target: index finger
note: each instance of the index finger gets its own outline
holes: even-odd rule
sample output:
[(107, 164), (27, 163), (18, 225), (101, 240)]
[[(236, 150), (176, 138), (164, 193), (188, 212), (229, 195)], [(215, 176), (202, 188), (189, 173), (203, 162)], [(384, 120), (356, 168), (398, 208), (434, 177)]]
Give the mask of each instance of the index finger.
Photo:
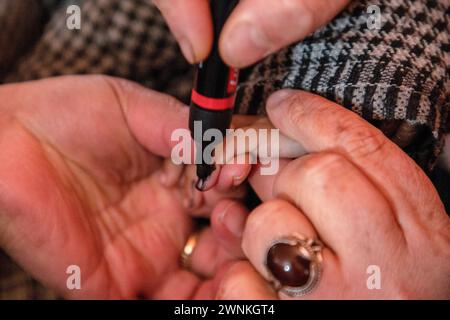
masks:
[(190, 140), (190, 135), (188, 127), (189, 108), (173, 97), (146, 88), (127, 80), (117, 78), (107, 77), (106, 79), (109, 84), (114, 90), (116, 95), (120, 102), (125, 119), (130, 130), (138, 142), (150, 152), (165, 158), (170, 157), (173, 147), (179, 142), (172, 139), (174, 131), (180, 129), (186, 131), (186, 135)]
[[(267, 109), (269, 117), (275, 126), (283, 133), (299, 142), (309, 152), (331, 151), (341, 153), (361, 169), (384, 194), (397, 212), (408, 212), (417, 218), (418, 204), (422, 205), (420, 211), (433, 212), (440, 201), (436, 192), (425, 192), (435, 189), (425, 174), (412, 159), (378, 130), (356, 114), (335, 103), (313, 94), (295, 90), (282, 90), (271, 96), (268, 102)], [(425, 214), (421, 214), (422, 218), (429, 219)], [(403, 221), (403, 217), (399, 217), (400, 225)]]

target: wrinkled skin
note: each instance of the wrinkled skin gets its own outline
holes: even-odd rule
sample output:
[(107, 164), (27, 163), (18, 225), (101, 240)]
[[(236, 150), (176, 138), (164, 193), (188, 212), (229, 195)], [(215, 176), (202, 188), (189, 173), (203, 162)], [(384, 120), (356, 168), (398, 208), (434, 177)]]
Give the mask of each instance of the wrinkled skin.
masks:
[[(170, 155), (170, 135), (173, 129), (187, 126), (187, 109), (174, 99), (123, 80), (95, 76), (91, 77), (65, 77), (0, 87), (0, 98), (3, 103), (0, 112), (0, 244), (13, 259), (39, 280), (67, 298), (205, 298), (213, 296), (213, 280), (205, 281), (180, 267), (179, 256), (188, 236), (192, 231), (192, 223), (177, 189), (163, 186), (157, 176), (162, 164), (162, 158)], [(211, 267), (205, 271), (211, 280), (221, 264), (213, 259), (225, 261), (229, 258), (208, 235), (204, 237), (207, 245), (218, 252), (214, 257), (197, 255), (197, 265), (205, 258)], [(66, 286), (68, 265), (77, 265), (81, 268), (82, 290), (69, 291)]]

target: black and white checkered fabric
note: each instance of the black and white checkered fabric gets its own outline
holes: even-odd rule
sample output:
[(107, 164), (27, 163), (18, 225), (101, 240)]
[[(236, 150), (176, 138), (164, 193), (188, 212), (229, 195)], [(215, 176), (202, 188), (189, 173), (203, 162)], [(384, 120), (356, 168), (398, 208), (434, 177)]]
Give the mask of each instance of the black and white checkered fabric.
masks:
[[(157, 9), (146, 0), (86, 0), (82, 1), (63, 1), (52, 15), (35, 47), (28, 54), (4, 80), (6, 82), (15, 82), (71, 74), (106, 74), (131, 79), (159, 91), (164, 91), (177, 97), (186, 99), (190, 91), (192, 78), (191, 68), (182, 57), (176, 42), (170, 33), (162, 17)], [(71, 4), (78, 4), (81, 9), (81, 30), (69, 30), (66, 25), (68, 16), (66, 9)]]
[[(377, 125), (389, 122), (391, 127), (403, 121), (418, 127), (418, 134), (409, 145), (402, 146), (423, 168), (428, 169), (434, 165), (434, 161), (443, 144), (443, 134), (448, 128), (450, 101), (450, 0), (361, 0), (355, 2), (344, 12), (332, 22), (305, 40), (270, 57), (257, 66), (245, 83), (241, 84), (240, 113), (264, 113), (264, 102), (271, 93), (280, 88), (298, 88), (319, 94), (348, 108)], [(371, 5), (377, 5), (381, 10), (381, 30), (369, 30), (367, 8)]]
[[(450, 54), (450, 0), (358, 0), (332, 22), (305, 40), (275, 54), (246, 72), (247, 76), (240, 85), (238, 97), (238, 112), (249, 114), (264, 113), (264, 105), (267, 98), (274, 90), (287, 87), (311, 91), (343, 105), (380, 127), (393, 127), (392, 136), (401, 122), (405, 121), (412, 125), (420, 126), (420, 132), (410, 145), (401, 146), (426, 170), (432, 167), (443, 143), (443, 135), (448, 117), (450, 86), (449, 82)], [(43, 31), (35, 46), (3, 78), (3, 82), (16, 82), (67, 74), (84, 74), (99, 73), (127, 78), (141, 83), (151, 88), (171, 94), (187, 102), (192, 82), (192, 69), (183, 58), (161, 15), (149, 0), (28, 0), (34, 1), (52, 11)], [(81, 30), (69, 30), (66, 26), (66, 9), (69, 4), (81, 5), (82, 19)], [(370, 30), (367, 25), (368, 18), (367, 9), (371, 5), (377, 5), (381, 8), (382, 19), (381, 30)], [(11, 4), (18, 2), (13, 0), (2, 0)]]
[[(404, 122), (422, 127), (420, 131), (404, 149), (426, 169), (431, 168), (443, 142), (443, 131), (449, 130), (450, 76), (450, 0), (357, 0), (334, 21), (305, 40), (270, 57), (245, 72), (238, 93), (238, 113), (263, 114), (265, 101), (272, 92), (280, 88), (296, 88), (310, 91), (342, 104), (378, 126), (390, 137), (399, 125)], [(148, 0), (0, 0), (0, 83), (25, 81), (60, 75), (98, 73), (127, 78), (159, 91), (166, 92), (187, 102), (192, 84), (192, 69), (183, 58), (175, 41), (158, 11)], [(0, 253), (0, 298), (52, 298), (55, 294), (43, 288)], [(81, 30), (70, 30), (66, 27), (67, 5), (80, 4), (82, 15)], [(381, 30), (370, 30), (367, 26), (366, 8), (370, 5), (379, 5), (383, 18)]]
[(29, 48), (33, 44), (33, 40), (39, 35), (42, 18), (44, 12), (42, 4), (38, 1), (33, 0), (25, 1), (2, 1), (0, 3), (0, 79), (4, 78), (10, 67), (13, 63), (17, 62), (19, 56)]

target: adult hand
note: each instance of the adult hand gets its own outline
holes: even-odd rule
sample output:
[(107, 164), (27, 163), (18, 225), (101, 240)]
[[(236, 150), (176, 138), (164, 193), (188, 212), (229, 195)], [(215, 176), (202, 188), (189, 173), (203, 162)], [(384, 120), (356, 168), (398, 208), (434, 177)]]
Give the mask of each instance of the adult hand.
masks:
[[(227, 64), (239, 68), (246, 67), (290, 44), (301, 40), (334, 18), (345, 6), (349, 4), (350, 0), (248, 0), (240, 2), (224, 26), (220, 40), (220, 50), (222, 57)], [(207, 57), (212, 47), (213, 35), (211, 16), (209, 8), (209, 0), (153, 0), (165, 17), (173, 33), (177, 39), (186, 58), (192, 63), (199, 62)]]
[[(277, 293), (266, 284), (281, 269), (272, 263), (272, 271), (265, 264), (267, 253), (275, 241), (299, 234), (309, 238), (320, 238), (324, 244), (322, 279), (315, 290), (304, 298), (310, 299), (333, 298), (450, 298), (450, 220), (434, 187), (422, 170), (399, 148), (374, 127), (350, 111), (320, 97), (307, 93), (285, 89), (273, 95), (268, 102), (267, 110), (272, 123), (286, 136), (298, 142), (309, 154), (288, 162), (283, 161), (283, 166), (276, 176), (253, 175), (249, 180), (265, 202), (251, 213), (245, 227), (242, 247), (251, 263), (239, 262), (226, 274), (217, 298), (230, 299), (253, 298), (290, 298), (283, 293)], [(380, 271), (381, 289), (369, 290), (367, 284), (369, 266), (378, 266)]]
[[(177, 189), (162, 186), (159, 174), (164, 158), (170, 155), (172, 130), (187, 127), (188, 109), (175, 100), (165, 95), (156, 93), (124, 80), (95, 76), (91, 77), (65, 77), (0, 87), (0, 99), (3, 103), (0, 110), (0, 245), (16, 261), (39, 280), (68, 298), (208, 298), (214, 295), (214, 280), (202, 281), (203, 277), (212, 279), (218, 272), (222, 263), (232, 258), (216, 241), (210, 229), (203, 231), (192, 257), (192, 268), (196, 274), (186, 271), (179, 266), (179, 257), (188, 236), (193, 232), (192, 224)], [(223, 216), (229, 209), (233, 211), (230, 222), (242, 225), (246, 214), (244, 207), (235, 203), (231, 206), (225, 202), (216, 209), (216, 216)], [(81, 268), (81, 290), (70, 290), (66, 287), (67, 267), (75, 264)], [(222, 219), (215, 224), (216, 229), (224, 228)]]

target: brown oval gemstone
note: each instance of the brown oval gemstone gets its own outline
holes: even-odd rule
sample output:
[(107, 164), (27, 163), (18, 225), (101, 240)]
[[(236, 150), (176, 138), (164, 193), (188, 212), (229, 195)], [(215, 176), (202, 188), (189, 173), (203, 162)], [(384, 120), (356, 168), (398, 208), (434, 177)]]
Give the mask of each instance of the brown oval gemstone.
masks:
[(294, 246), (284, 243), (278, 243), (271, 247), (268, 253), (267, 260), (267, 266), (273, 275), (283, 286), (298, 287), (304, 286), (307, 282), (310, 276), (310, 270), (311, 262), (307, 259), (301, 256), (298, 251), (298, 246)]

